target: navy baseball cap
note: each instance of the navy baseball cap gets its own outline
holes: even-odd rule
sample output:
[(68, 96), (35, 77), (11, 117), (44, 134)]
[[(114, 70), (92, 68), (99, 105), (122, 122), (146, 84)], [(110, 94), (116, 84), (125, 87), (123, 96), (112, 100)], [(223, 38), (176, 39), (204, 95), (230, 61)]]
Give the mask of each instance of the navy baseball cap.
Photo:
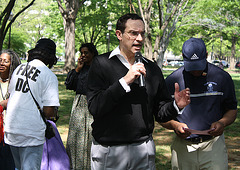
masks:
[(206, 48), (205, 44), (203, 40), (198, 38), (191, 38), (184, 42), (182, 49), (183, 58), (184, 62), (184, 68), (186, 71), (203, 70), (206, 68), (207, 61), (206, 58), (207, 55)]
[(38, 41), (36, 44), (35, 49), (41, 49), (49, 53), (49, 54), (53, 54), (56, 55), (56, 46), (55, 42), (50, 39), (47, 38), (43, 38), (39, 40)]

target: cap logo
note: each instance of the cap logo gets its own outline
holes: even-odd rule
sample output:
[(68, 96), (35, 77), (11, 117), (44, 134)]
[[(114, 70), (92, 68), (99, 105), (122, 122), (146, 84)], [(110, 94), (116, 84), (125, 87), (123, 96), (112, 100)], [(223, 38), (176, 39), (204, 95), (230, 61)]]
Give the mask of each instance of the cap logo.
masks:
[(191, 60), (196, 60), (200, 58), (195, 54), (193, 54), (193, 57), (192, 55)]

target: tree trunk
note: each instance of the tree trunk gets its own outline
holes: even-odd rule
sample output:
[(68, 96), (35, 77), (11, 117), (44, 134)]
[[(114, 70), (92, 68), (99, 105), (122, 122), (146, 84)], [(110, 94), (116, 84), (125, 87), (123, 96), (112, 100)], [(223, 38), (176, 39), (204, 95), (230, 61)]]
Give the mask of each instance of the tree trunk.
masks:
[(138, 0), (139, 10), (140, 8), (141, 17), (143, 18), (145, 26), (145, 33), (147, 36), (145, 37), (144, 46), (144, 56), (150, 60), (152, 60), (152, 43), (151, 32), (150, 25), (151, 13), (151, 9), (153, 4), (153, 0), (148, 0), (148, 3), (145, 4), (144, 10), (142, 9), (142, 5), (140, 0)]
[(152, 43), (152, 39), (151, 34), (150, 21), (152, 13), (152, 9), (153, 1), (151, 0), (147, 0), (149, 1), (145, 3), (144, 11), (140, 0), (138, 0), (138, 3), (141, 15), (144, 21), (145, 25), (145, 31), (147, 35), (145, 39), (144, 46), (144, 51), (145, 57), (146, 57), (151, 60), (155, 60), (158, 64), (161, 69), (163, 61), (164, 54), (168, 46), (171, 37), (173, 33), (176, 28), (176, 24), (179, 20), (179, 16), (182, 15), (182, 11), (186, 6), (188, 2), (188, 0), (182, 0), (174, 5), (170, 3), (170, 4), (167, 5), (166, 13), (171, 15), (166, 16), (162, 14), (164, 14), (164, 8), (162, 7), (161, 0), (158, 0), (159, 19), (158, 28), (158, 29), (162, 31), (156, 36), (155, 44), (153, 48)]
[(230, 70), (233, 70), (235, 67), (235, 55), (236, 51), (235, 50), (235, 46), (237, 38), (237, 36), (236, 38), (233, 34), (232, 39), (231, 54), (232, 54), (230, 60)]
[[(160, 35), (157, 35), (156, 38), (154, 47), (153, 58), (157, 63), (160, 68), (162, 68), (163, 58), (161, 59), (159, 51), (160, 45), (160, 37), (161, 39)], [(164, 56), (164, 53), (163, 54)]]
[(61, 0), (57, 0), (58, 6), (61, 14), (63, 18), (63, 22), (65, 34), (65, 62), (64, 71), (70, 72), (69, 71), (74, 68), (75, 68), (75, 22), (79, 7), (83, 4), (85, 0), (66, 0), (64, 1), (66, 9), (65, 10), (63, 6)]
[(73, 69), (75, 68), (75, 20), (73, 19), (69, 19), (65, 20), (64, 18), (64, 22), (65, 38), (65, 63), (64, 70), (68, 72)]
[(144, 56), (150, 60), (153, 60), (152, 55), (152, 45), (150, 37), (146, 37), (145, 39), (144, 46)]
[(150, 24), (151, 12), (152, 4), (152, 0), (149, 0), (149, 4), (148, 8), (143, 11), (145, 11), (144, 15), (143, 19), (144, 17), (145, 23), (145, 29), (146, 35), (144, 45), (144, 53), (146, 57), (150, 60), (152, 60), (152, 40), (151, 33)]
[[(167, 34), (167, 33), (168, 32), (164, 31), (165, 33), (163, 33), (163, 35), (160, 40), (160, 37), (156, 38), (154, 49), (154, 56), (153, 56), (156, 60), (159, 67), (162, 68), (163, 61), (165, 52), (166, 52), (169, 42), (169, 38), (171, 35), (172, 34)], [(158, 44), (160, 45), (155, 45)]]
[[(173, 6), (169, 4), (167, 6), (167, 10), (166, 8), (167, 13), (171, 13), (171, 15), (164, 21), (163, 15), (159, 15), (159, 20), (165, 22), (160, 22), (159, 26), (161, 29), (163, 33), (162, 32), (162, 36), (159, 35), (155, 42), (153, 58), (155, 58), (159, 67), (162, 68), (163, 61), (165, 52), (166, 52), (171, 36), (172, 38), (173, 33), (176, 29), (176, 25), (178, 21), (179, 23), (179, 18), (182, 14), (182, 10), (185, 8), (188, 3), (188, 0), (182, 0), (174, 6)], [(160, 1), (158, 1), (159, 9), (159, 14), (161, 14), (161, 8)]]
[[(163, 64), (164, 54), (166, 50), (163, 50), (161, 46), (158, 53), (159, 54), (156, 59), (157, 65), (162, 69)], [(156, 53), (155, 52), (155, 54), (156, 54)]]

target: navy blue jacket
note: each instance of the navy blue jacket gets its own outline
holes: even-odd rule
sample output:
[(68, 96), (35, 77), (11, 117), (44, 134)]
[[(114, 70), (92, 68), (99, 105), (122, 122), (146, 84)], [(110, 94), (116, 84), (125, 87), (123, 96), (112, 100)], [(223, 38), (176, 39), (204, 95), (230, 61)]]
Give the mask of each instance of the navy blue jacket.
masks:
[[(191, 96), (191, 102), (185, 109), (182, 114), (177, 116), (176, 120), (183, 123), (187, 124), (188, 128), (199, 130), (208, 130), (213, 122), (215, 122), (222, 118), (225, 113), (229, 110), (233, 110), (237, 109), (237, 100), (236, 100), (234, 84), (230, 75), (226, 72), (220, 68), (212, 64), (209, 63), (204, 71), (206, 74), (199, 77), (195, 77), (188, 72), (184, 71), (184, 67), (179, 68), (166, 78), (166, 83), (169, 90), (172, 95), (174, 94), (174, 83), (176, 82), (180, 85), (180, 90), (187, 88), (190, 88)], [(191, 135), (192, 138), (198, 135)]]

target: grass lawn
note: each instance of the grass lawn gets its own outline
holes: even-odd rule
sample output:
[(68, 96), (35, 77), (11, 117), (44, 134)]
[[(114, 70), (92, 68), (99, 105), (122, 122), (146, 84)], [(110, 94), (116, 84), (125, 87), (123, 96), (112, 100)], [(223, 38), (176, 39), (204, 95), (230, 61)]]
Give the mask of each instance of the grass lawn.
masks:
[[(58, 78), (59, 84), (59, 91), (60, 103), (61, 105), (59, 109), (59, 113), (60, 117), (57, 123), (57, 126), (62, 138), (64, 145), (66, 145), (67, 134), (69, 125), (68, 124), (70, 116), (73, 100), (75, 96), (75, 92), (66, 89), (64, 83), (66, 78), (66, 74), (60, 74), (59, 71), (63, 67), (63, 63), (60, 62), (54, 67), (53, 71), (57, 71), (56, 74)], [(157, 154), (156, 157), (156, 162), (157, 170), (167, 170), (171, 169), (170, 158), (171, 156), (170, 147), (174, 134), (171, 130), (166, 130), (156, 123), (156, 125), (153, 136), (155, 141)], [(230, 126), (225, 129), (225, 134), (226, 142), (228, 147), (229, 159), (229, 169), (240, 169), (240, 147), (239, 143), (240, 139), (240, 125), (239, 120), (240, 122), (240, 117), (238, 114), (236, 121)], [(235, 72), (234, 71), (231, 75), (234, 81), (235, 85), (237, 100), (240, 101), (240, 88), (239, 90), (240, 82), (240, 74)], [(169, 71), (162, 71), (165, 77), (173, 71), (167, 70)], [(238, 110), (239, 108), (239, 102), (238, 104)]]

